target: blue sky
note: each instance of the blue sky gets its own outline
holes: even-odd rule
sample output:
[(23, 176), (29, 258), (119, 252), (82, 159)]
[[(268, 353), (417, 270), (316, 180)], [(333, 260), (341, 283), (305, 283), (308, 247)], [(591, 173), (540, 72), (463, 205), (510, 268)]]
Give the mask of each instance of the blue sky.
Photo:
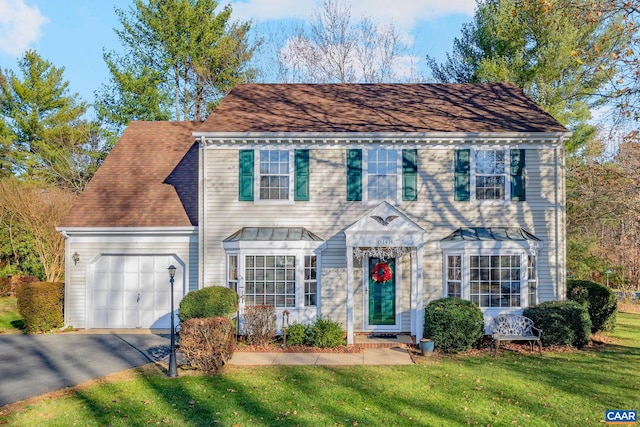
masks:
[[(52, 62), (55, 67), (65, 67), (64, 77), (70, 84), (70, 92), (79, 94), (84, 101), (93, 102), (95, 90), (108, 81), (108, 73), (102, 57), (103, 50), (117, 50), (121, 47), (113, 29), (119, 25), (114, 8), (128, 8), (134, 0), (0, 0), (0, 68), (16, 69), (18, 59), (26, 49), (34, 49), (44, 58)], [(351, 0), (352, 19), (365, 15), (380, 23), (392, 23), (408, 43), (410, 50), (424, 76), (428, 74), (424, 67), (424, 57), (428, 54), (441, 59), (452, 46), (453, 38), (459, 35), (462, 23), (471, 21), (476, 0)], [(303, 19), (312, 15), (313, 11), (321, 8), (323, 0), (233, 0), (232, 4), (234, 19), (245, 21), (251, 19), (259, 26), (294, 19)]]

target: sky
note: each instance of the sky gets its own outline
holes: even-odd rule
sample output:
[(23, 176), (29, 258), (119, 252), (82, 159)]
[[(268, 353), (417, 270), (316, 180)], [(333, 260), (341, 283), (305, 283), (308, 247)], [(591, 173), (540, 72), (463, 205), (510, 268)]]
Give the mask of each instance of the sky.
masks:
[[(64, 79), (69, 82), (69, 94), (78, 94), (83, 101), (93, 103), (95, 91), (108, 81), (108, 72), (103, 59), (103, 51), (121, 50), (121, 46), (113, 28), (120, 28), (114, 8), (128, 9), (135, 0), (0, 0), (0, 68), (17, 70), (19, 59), (26, 50), (32, 49), (56, 67), (64, 67)], [(441, 60), (452, 47), (453, 39), (459, 35), (462, 23), (471, 22), (476, 0), (351, 0), (351, 15), (353, 19), (366, 15), (375, 22), (385, 24), (392, 23), (402, 35), (422, 74), (428, 77), (424, 59), (427, 54)], [(308, 18), (322, 7), (322, 0), (232, 0), (232, 19), (242, 21), (252, 20), (256, 29), (267, 28), (270, 24)], [(219, 1), (224, 5), (229, 1)]]

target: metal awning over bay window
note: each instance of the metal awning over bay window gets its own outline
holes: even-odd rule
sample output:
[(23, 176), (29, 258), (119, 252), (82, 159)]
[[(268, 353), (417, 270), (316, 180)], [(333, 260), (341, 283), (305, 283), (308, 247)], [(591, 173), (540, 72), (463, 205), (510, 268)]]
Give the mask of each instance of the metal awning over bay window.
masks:
[(472, 227), (458, 229), (440, 241), (439, 245), (443, 253), (443, 295), (470, 300), (484, 310), (519, 309), (538, 303), (537, 286), (538, 253), (543, 247), (543, 242), (525, 229), (518, 227)]
[(319, 255), (323, 248), (324, 240), (304, 227), (244, 227), (228, 237), (221, 243), (227, 257), (226, 269), (227, 286), (235, 290), (241, 298), (241, 310), (246, 305), (273, 305), (279, 310), (290, 310), (292, 323), (315, 319), (319, 304), (319, 277), (317, 273), (320, 264)]

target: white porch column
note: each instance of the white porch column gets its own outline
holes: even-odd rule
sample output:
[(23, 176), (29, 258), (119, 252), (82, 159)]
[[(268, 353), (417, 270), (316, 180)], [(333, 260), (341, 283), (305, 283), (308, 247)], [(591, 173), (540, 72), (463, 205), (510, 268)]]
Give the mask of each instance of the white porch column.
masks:
[(423, 338), (424, 303), (423, 298), (423, 245), (421, 244), (415, 249), (415, 268), (416, 284), (415, 288), (416, 304), (415, 311), (411, 311), (413, 316), (415, 324), (414, 323), (416, 342)]
[(353, 265), (353, 247), (347, 246), (346, 250), (347, 262), (347, 336), (347, 344), (354, 344), (354, 288)]
[(418, 308), (417, 289), (418, 285), (417, 276), (417, 259), (416, 248), (411, 248), (410, 252), (411, 260), (410, 294), (411, 292), (410, 303), (411, 329), (410, 331), (411, 335), (415, 335), (417, 339), (417, 326), (416, 315)]

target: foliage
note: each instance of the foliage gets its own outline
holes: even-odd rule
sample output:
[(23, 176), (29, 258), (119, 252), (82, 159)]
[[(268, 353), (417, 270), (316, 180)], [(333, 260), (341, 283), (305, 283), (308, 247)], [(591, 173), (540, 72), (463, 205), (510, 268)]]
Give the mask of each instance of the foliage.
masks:
[(420, 365), (392, 366), (273, 366), (228, 369), (216, 377), (188, 375), (169, 380), (163, 371), (151, 365), (113, 375), (95, 384), (77, 390), (28, 401), (28, 405), (6, 406), (0, 415), (0, 424), (19, 427), (41, 424), (44, 419), (48, 425), (111, 425), (115, 427), (142, 424), (194, 426), (209, 425), (313, 426), (352, 425), (421, 425), (450, 427), (465, 425), (534, 425), (539, 427), (601, 425), (605, 409), (612, 408), (638, 408), (637, 389), (640, 378), (637, 361), (640, 356), (640, 315), (621, 314), (619, 327), (615, 333), (616, 345), (604, 345), (600, 351), (545, 352), (543, 356), (503, 351), (497, 360), (490, 353), (468, 356), (446, 356), (422, 361)]
[(310, 329), (308, 325), (304, 325), (300, 323), (294, 323), (289, 325), (286, 331), (286, 344), (293, 346), (301, 346), (307, 344), (309, 341), (309, 337)]
[(590, 319), (592, 324), (591, 328), (591, 332), (610, 331), (614, 329), (616, 324), (617, 302), (615, 294), (611, 289), (607, 287), (594, 282), (582, 280), (569, 280), (567, 284), (567, 297), (571, 300), (581, 303), (587, 307)]
[(332, 320), (320, 317), (309, 327), (309, 331), (307, 335), (308, 339), (308, 345), (321, 348), (334, 348), (345, 344), (345, 332), (342, 328), (341, 324)]
[(12, 282), (10, 277), (0, 277), (0, 298), (8, 297), (12, 295), (13, 291), (13, 287)]
[(103, 56), (111, 74), (111, 82), (96, 94), (98, 114), (117, 129), (121, 129), (131, 120), (165, 120), (171, 117), (176, 120), (203, 120), (216, 103), (238, 83), (252, 79), (255, 72), (246, 66), (252, 55), (254, 47), (250, 46), (247, 37), (251, 23), (236, 23), (231, 21), (232, 6), (228, 5), (218, 11), (218, 2), (214, 0), (136, 0), (128, 10), (115, 8), (122, 28), (115, 30), (126, 53), (106, 52)]
[(33, 182), (21, 182), (12, 178), (5, 178), (0, 183), (0, 217), (5, 216), (13, 221), (21, 231), (27, 230), (33, 238), (28, 240), (29, 250), (37, 256), (42, 267), (45, 281), (62, 281), (64, 274), (64, 238), (55, 228), (60, 223), (71, 207), (76, 199), (76, 194), (59, 188), (43, 186)]
[(591, 116), (589, 108), (604, 100), (602, 96), (610, 87), (610, 82), (617, 70), (615, 64), (608, 60), (608, 55), (612, 55), (628, 42), (628, 36), (619, 32), (620, 17), (607, 19), (587, 7), (594, 2), (587, 0), (525, 0), (516, 2), (511, 0), (479, 0), (473, 22), (463, 26), (461, 38), (455, 39), (453, 51), (444, 64), (439, 64), (432, 58), (426, 57), (436, 80), (447, 82), (512, 82), (519, 86), (543, 108), (560, 122), (575, 132), (566, 147), (568, 152), (574, 152), (594, 137), (596, 128), (588, 123)]
[(250, 344), (259, 346), (268, 344), (276, 337), (276, 314), (275, 307), (271, 305), (256, 305), (252, 306), (246, 306), (244, 315), (245, 325), (245, 332)]
[(62, 327), (64, 323), (63, 316), (63, 305), (64, 287), (63, 283), (43, 282), (34, 282), (30, 283), (20, 283), (16, 288), (16, 294), (18, 302), (18, 309), (24, 323), (26, 333), (30, 333), (47, 332), (53, 329)]
[(469, 350), (484, 336), (484, 317), (481, 311), (476, 305), (469, 301), (456, 298), (442, 298), (429, 303), (425, 309), (424, 324), (425, 337), (434, 341), (435, 348), (448, 352), (457, 352)]
[(102, 145), (102, 135), (97, 124), (84, 119), (88, 106), (85, 102), (77, 101), (78, 94), (68, 94), (69, 83), (63, 80), (64, 68), (58, 68), (42, 58), (34, 51), (27, 51), (18, 63), (20, 75), (11, 70), (0, 71), (0, 145), (5, 149), (0, 151), (0, 168), (11, 174), (42, 181), (77, 193), (81, 192), (106, 154)]
[(533, 307), (525, 308), (523, 315), (532, 319), (536, 327), (542, 329), (541, 342), (546, 346), (556, 345), (563, 346), (573, 346), (579, 348), (586, 346), (590, 342), (591, 327), (591, 323), (587, 309), (584, 305), (574, 301), (552, 301), (545, 302)]
[(187, 362), (193, 367), (211, 375), (218, 373), (231, 358), (235, 348), (235, 327), (228, 317), (213, 317), (211, 318), (193, 318), (185, 321), (181, 324), (182, 328), (180, 332), (180, 352), (184, 355)]
[(190, 292), (180, 301), (179, 318), (181, 322), (194, 318), (223, 317), (231, 317), (238, 311), (238, 296), (236, 292), (231, 289), (220, 286), (211, 286)]

